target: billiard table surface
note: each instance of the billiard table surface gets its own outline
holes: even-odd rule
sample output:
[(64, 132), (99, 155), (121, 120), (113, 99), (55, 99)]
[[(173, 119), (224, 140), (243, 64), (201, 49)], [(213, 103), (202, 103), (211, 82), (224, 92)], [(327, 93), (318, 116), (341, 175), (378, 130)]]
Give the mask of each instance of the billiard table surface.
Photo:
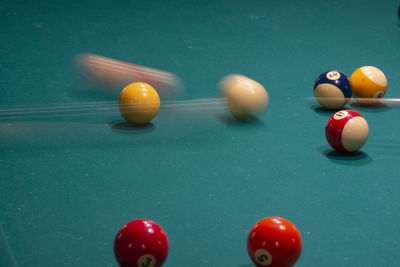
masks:
[[(0, 78), (0, 266), (118, 266), (113, 254), (113, 240), (120, 227), (131, 220), (145, 218), (155, 221), (165, 229), (170, 243), (170, 253), (164, 266), (253, 266), (246, 251), (247, 235), (254, 224), (265, 217), (280, 216), (294, 223), (302, 234), (303, 252), (296, 266), (398, 266), (400, 261), (400, 182), (399, 105), (382, 105), (377, 107), (345, 106), (362, 114), (369, 124), (370, 134), (367, 143), (357, 154), (345, 155), (333, 151), (325, 139), (325, 124), (334, 111), (321, 108), (312, 98), (315, 79), (325, 71), (337, 69), (349, 75), (360, 66), (371, 65), (380, 68), (388, 79), (387, 98), (400, 98), (400, 23), (397, 14), (398, 0), (307, 1), (79, 1), (5, 1), (1, 2)], [(168, 71), (176, 74), (184, 81), (185, 91), (171, 99), (161, 99), (161, 110), (152, 123), (144, 127), (135, 127), (123, 121), (116, 104), (118, 94), (87, 84), (73, 66), (74, 57), (82, 53), (91, 53)], [(238, 72), (261, 83), (267, 89), (270, 99), (268, 110), (255, 121), (242, 122), (235, 120), (223, 106), (211, 102), (218, 96), (217, 85), (223, 76)], [(29, 116), (34, 108), (47, 108), (43, 116)], [(189, 100), (204, 99), (209, 105), (197, 105)], [(12, 115), (14, 109), (23, 110), (21, 119)], [(57, 107), (69, 107), (67, 114), (57, 112)], [(163, 103), (174, 103), (171, 109), (163, 109)], [(99, 104), (112, 103), (105, 111)]]

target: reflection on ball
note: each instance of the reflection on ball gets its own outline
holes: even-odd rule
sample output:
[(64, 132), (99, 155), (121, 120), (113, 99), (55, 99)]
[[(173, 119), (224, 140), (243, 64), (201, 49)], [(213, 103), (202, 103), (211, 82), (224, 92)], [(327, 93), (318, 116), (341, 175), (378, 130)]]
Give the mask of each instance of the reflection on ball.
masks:
[(160, 106), (160, 100), (159, 96), (157, 92), (153, 87), (148, 84), (140, 82), (130, 84), (123, 89), (120, 95), (119, 100), (119, 108), (121, 115), (128, 121), (140, 125), (149, 123), (157, 114)]
[(220, 90), (221, 94), (227, 98), (228, 106), (231, 113), (235, 118), (243, 120), (250, 119), (254, 118), (262, 113), (267, 109), (269, 101), (269, 97), (267, 92), (263, 86), (259, 83), (253, 80), (242, 75), (234, 74), (225, 77), (220, 83)]

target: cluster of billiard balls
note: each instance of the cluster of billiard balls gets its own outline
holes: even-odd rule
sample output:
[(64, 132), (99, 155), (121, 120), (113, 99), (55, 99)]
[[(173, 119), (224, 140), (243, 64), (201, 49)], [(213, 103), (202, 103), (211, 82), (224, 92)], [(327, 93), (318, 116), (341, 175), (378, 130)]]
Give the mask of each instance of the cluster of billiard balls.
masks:
[[(364, 66), (353, 72), (350, 79), (343, 73), (339, 71), (332, 71), (326, 72), (320, 75), (315, 83), (314, 90), (315, 95), (318, 101), (323, 107), (331, 109), (339, 109), (345, 105), (353, 95), (358, 98), (362, 98), (371, 99), (383, 97), (386, 91), (387, 85), (387, 81), (385, 75), (378, 68), (371, 66)], [(248, 119), (256, 116), (265, 111), (268, 105), (269, 99), (267, 92), (263, 86), (257, 82), (242, 75), (233, 74), (226, 77), (221, 81), (220, 86), (222, 94), (227, 99), (228, 107), (232, 115), (238, 119)], [(157, 114), (160, 107), (160, 99), (158, 93), (151, 85), (141, 82), (138, 82), (127, 85), (122, 91), (119, 98), (119, 109), (122, 116), (129, 122), (139, 125), (148, 124)], [(400, 19), (400, 7), (399, 5), (398, 12)], [(354, 114), (350, 112), (350, 117)]]
[(343, 72), (335, 71), (337, 70), (325, 72), (318, 77), (314, 86), (314, 93), (317, 100), (320, 104), (322, 106), (329, 109), (338, 109), (343, 107), (350, 99), (352, 97), (359, 102), (363, 104), (374, 104), (379, 103), (379, 99), (385, 95), (387, 88), (387, 79), (383, 72), (378, 68), (371, 66), (363, 66), (353, 72), (349, 79)]
[[(294, 265), (300, 256), (302, 247), (302, 241), (298, 229), (289, 221), (279, 217), (268, 217), (255, 224), (250, 231), (247, 242), (247, 248), (249, 256), (256, 266), (283, 267), (289, 267)], [(114, 253), (119, 264), (123, 267), (161, 267), (167, 258), (169, 250), (168, 238), (164, 230), (156, 223), (149, 220), (142, 219), (132, 221), (124, 225), (117, 233), (114, 243)], [(379, 69), (369, 66), (358, 68), (349, 78), (343, 73), (339, 71), (333, 71), (325, 72), (317, 78), (314, 87), (314, 92), (318, 101), (323, 107), (331, 109), (341, 109), (353, 95), (359, 98), (371, 100), (383, 97), (387, 87), (387, 81), (385, 75)], [(222, 80), (220, 84), (221, 93), (227, 100), (228, 107), (232, 115), (239, 119), (246, 119), (259, 114), (267, 108), (269, 99), (266, 91), (261, 84), (242, 75), (229, 75)], [(349, 110), (339, 110), (328, 121), (325, 131), (328, 142), (335, 149), (342, 152), (354, 152), (361, 148), (368, 138), (369, 130), (367, 122), (359, 113)], [(126, 86), (122, 91), (119, 98), (119, 107), (121, 115), (128, 121), (137, 124), (145, 124), (150, 122), (158, 112), (160, 105), (160, 99), (155, 89), (146, 83), (137, 82)]]
[[(379, 103), (379, 99), (385, 95), (387, 88), (387, 79), (383, 72), (377, 68), (372, 66), (365, 66), (355, 70), (349, 78), (342, 72), (336, 70), (325, 72), (318, 77), (314, 86), (314, 93), (317, 100), (323, 108), (332, 109), (340, 109), (353, 97), (356, 103), (372, 105)], [(328, 142), (335, 150), (342, 152), (354, 152), (360, 149), (366, 143), (369, 133), (369, 128), (367, 122), (359, 113), (349, 110), (340, 110), (331, 116), (326, 126), (325, 131)]]
[[(275, 267), (289, 267), (294, 265), (300, 256), (302, 247), (302, 240), (299, 232), (295, 226), (289, 221), (283, 218), (277, 217), (268, 217), (256, 223), (249, 232), (247, 243), (247, 248), (249, 256), (256, 266), (260, 267), (264, 266)], [(125, 224), (118, 232), (114, 241), (114, 254), (119, 264), (123, 267), (161, 267), (167, 258), (169, 250), (169, 242), (165, 231), (156, 223), (152, 221), (144, 219), (138, 219)]]

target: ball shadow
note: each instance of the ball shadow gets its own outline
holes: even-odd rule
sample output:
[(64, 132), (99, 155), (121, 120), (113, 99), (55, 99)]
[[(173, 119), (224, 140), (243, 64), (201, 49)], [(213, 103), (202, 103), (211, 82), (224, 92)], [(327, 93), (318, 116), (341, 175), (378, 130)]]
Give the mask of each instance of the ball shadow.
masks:
[(245, 127), (250, 127), (248, 126), (255, 127), (265, 127), (265, 122), (260, 119), (256, 117), (252, 117), (248, 119), (244, 120), (241, 120), (237, 119), (230, 115), (226, 114), (221, 115), (220, 113), (220, 115), (216, 115), (216, 118), (222, 122), (223, 123), (231, 127), (238, 127), (236, 128)]
[(313, 105), (309, 107), (313, 110), (313, 111), (317, 113), (325, 116), (329, 116), (329, 117), (339, 110), (346, 109), (346, 107), (342, 107), (341, 109), (330, 109), (323, 107), (319, 105)]
[(356, 102), (354, 102), (350, 104), (352, 108), (353, 107), (359, 109), (366, 110), (374, 112), (385, 112), (391, 110), (391, 107), (384, 103), (372, 104), (367, 104)]
[(142, 134), (150, 132), (155, 130), (156, 128), (154, 124), (150, 122), (150, 123), (142, 125), (136, 125), (132, 123), (125, 121), (116, 121), (108, 123), (113, 131), (118, 133), (125, 134)]
[(350, 166), (363, 166), (371, 163), (372, 162), (372, 158), (367, 154), (361, 151), (357, 151), (352, 153), (345, 153), (337, 151), (334, 150), (329, 147), (325, 146), (317, 148), (321, 154), (322, 154), (331, 161), (338, 164)]

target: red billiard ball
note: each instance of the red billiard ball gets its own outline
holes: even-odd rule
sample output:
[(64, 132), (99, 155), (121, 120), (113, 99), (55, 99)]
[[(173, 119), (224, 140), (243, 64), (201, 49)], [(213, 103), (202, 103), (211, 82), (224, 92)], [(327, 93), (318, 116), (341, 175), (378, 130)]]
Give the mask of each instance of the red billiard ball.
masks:
[(364, 118), (358, 113), (354, 111), (348, 110), (341, 110), (332, 115), (328, 121), (325, 130), (326, 138), (329, 144), (336, 150), (342, 152), (354, 152), (360, 149), (364, 145), (368, 138), (369, 132), (368, 124)]
[(249, 234), (247, 243), (247, 247), (249, 255), (254, 264), (259, 267), (267, 266), (272, 267), (289, 267), (294, 265), (300, 256), (302, 247), (302, 242), (300, 234), (294, 224), (284, 218), (276, 217), (269, 217), (260, 221), (254, 225)]
[(169, 245), (167, 236), (164, 230), (157, 224), (149, 220), (139, 219), (130, 222), (124, 225), (118, 232), (114, 241), (114, 254), (119, 264), (123, 267), (160, 267), (165, 261), (168, 255)]

